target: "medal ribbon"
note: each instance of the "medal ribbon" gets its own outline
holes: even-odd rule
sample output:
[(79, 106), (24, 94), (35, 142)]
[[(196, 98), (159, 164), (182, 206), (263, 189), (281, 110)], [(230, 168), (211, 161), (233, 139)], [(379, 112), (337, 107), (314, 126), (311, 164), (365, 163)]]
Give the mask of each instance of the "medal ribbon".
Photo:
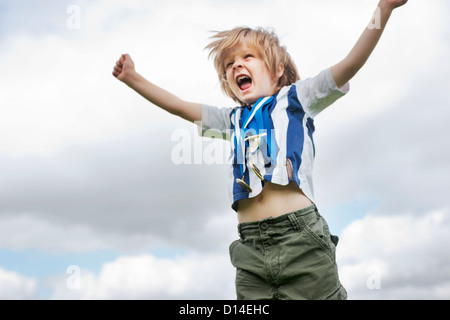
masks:
[(268, 157), (272, 157), (271, 121), (269, 116), (268, 107), (276, 96), (271, 96), (269, 97), (264, 97), (257, 100), (257, 101), (251, 109), (245, 108), (244, 109), (241, 116), (244, 125), (240, 128), (239, 120), (237, 117), (237, 111), (234, 115), (235, 119), (234, 120), (235, 127), (234, 128), (235, 138), (234, 140), (237, 163), (239, 164), (242, 176), (244, 175), (246, 168), (245, 161), (246, 163), (245, 152), (246, 145), (244, 140), (248, 131), (257, 134), (263, 133), (260, 130), (267, 130), (267, 135), (262, 139), (266, 141)]

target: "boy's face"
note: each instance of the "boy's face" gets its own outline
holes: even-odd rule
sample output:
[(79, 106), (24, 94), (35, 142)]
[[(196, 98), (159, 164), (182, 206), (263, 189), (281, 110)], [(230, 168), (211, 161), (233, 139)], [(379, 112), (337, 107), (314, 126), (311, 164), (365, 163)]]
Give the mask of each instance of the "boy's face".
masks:
[(278, 67), (276, 76), (271, 75), (262, 57), (256, 50), (249, 47), (245, 44), (236, 47), (230, 51), (225, 61), (226, 80), (233, 94), (243, 103), (249, 105), (255, 103), (259, 98), (273, 95), (279, 91), (278, 80), (282, 75), (284, 71), (283, 65)]

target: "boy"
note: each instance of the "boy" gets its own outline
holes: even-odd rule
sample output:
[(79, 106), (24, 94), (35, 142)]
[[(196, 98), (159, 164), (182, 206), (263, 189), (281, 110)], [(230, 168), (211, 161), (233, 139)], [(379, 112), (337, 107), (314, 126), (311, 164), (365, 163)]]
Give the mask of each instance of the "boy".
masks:
[(200, 122), (201, 131), (214, 130), (220, 132), (230, 140), (233, 156), (231, 189), (233, 194), (232, 207), (237, 213), (239, 223), (238, 227), (240, 239), (230, 245), (230, 255), (232, 263), (236, 268), (236, 290), (238, 299), (346, 299), (347, 294), (339, 280), (335, 258), (337, 237), (330, 235), (326, 221), (320, 215), (314, 203), (312, 183), (312, 166), (314, 157), (313, 118), (333, 102), (349, 91), (348, 82), (365, 63), (376, 45), (393, 10), (405, 4), (408, 0), (380, 0), (374, 19), (376, 23), (368, 25), (346, 58), (312, 78), (300, 81), (295, 65), (284, 48), (279, 45), (276, 35), (263, 29), (237, 28), (215, 34), (213, 42), (208, 45), (224, 92), (241, 106), (234, 108), (220, 108), (184, 101), (146, 80), (135, 71), (133, 62), (128, 55), (122, 55), (114, 68), (113, 75), (153, 103), (167, 111), (192, 122)]

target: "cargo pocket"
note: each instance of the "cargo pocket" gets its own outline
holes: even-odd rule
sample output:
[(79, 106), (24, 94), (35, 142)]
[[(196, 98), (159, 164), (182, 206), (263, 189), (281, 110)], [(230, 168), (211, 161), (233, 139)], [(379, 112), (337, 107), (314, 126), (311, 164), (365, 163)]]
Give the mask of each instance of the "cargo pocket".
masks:
[(241, 240), (236, 240), (232, 242), (229, 247), (229, 253), (230, 259), (233, 263), (233, 250), (240, 241)]
[(336, 247), (335, 242), (337, 237), (330, 234), (328, 225), (324, 218), (317, 213), (313, 214), (304, 223), (305, 227), (304, 228), (306, 233), (323, 251), (327, 253), (332, 260), (335, 261), (335, 255)]

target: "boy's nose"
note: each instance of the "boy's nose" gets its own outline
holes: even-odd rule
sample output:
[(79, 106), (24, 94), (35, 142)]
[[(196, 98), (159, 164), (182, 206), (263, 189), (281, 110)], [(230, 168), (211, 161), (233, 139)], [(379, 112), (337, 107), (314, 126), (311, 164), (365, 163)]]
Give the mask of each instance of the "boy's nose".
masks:
[(242, 60), (239, 60), (235, 61), (235, 62), (233, 66), (233, 70), (234, 69), (242, 68), (243, 67), (243, 63)]

